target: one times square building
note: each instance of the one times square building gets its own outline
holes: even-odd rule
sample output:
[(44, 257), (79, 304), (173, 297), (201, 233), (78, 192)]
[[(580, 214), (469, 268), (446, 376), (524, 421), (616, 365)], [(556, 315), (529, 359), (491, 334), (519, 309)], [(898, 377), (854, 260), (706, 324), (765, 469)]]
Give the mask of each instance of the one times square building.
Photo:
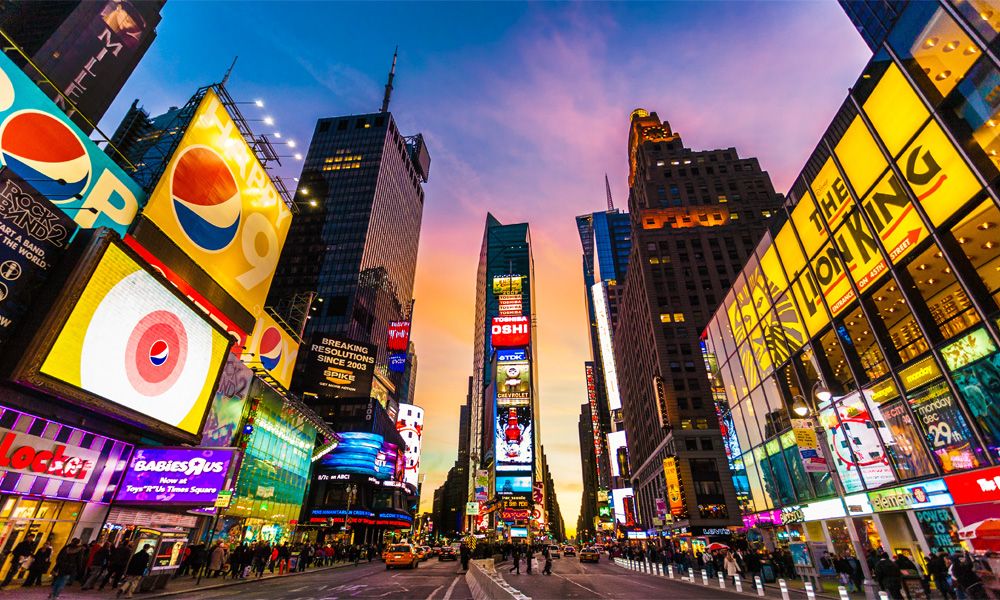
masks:
[(629, 213), (632, 225), (631, 252), (620, 301), (613, 341), (625, 428), (608, 435), (613, 479), (617, 478), (611, 492), (615, 521), (635, 539), (652, 534), (681, 534), (686, 543), (729, 539), (729, 526), (740, 522), (735, 490), (730, 479), (698, 337), (782, 202), (755, 157), (741, 157), (735, 148), (698, 151), (685, 147), (680, 136), (654, 114), (639, 108), (632, 113), (629, 140)]
[(859, 556), (874, 549), (912, 555), (919, 563), (924, 553), (982, 548), (973, 530), (962, 539), (959, 530), (1000, 514), (1000, 361), (998, 331), (1000, 288), (1000, 214), (997, 197), (1000, 70), (996, 58), (1000, 13), (987, 2), (911, 2), (862, 73), (789, 192), (781, 220), (757, 247), (705, 331), (705, 357), (714, 370), (716, 402), (748, 540), (767, 546), (812, 542), (837, 553)]

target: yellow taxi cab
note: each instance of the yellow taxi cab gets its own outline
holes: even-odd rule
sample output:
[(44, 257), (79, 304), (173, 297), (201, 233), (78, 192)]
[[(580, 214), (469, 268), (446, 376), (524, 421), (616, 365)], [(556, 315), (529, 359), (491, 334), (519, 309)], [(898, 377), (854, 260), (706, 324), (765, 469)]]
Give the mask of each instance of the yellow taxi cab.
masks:
[(387, 570), (393, 567), (406, 566), (414, 569), (418, 567), (420, 559), (416, 549), (412, 546), (408, 544), (392, 544), (388, 549), (386, 553), (385, 564)]
[(591, 562), (598, 563), (600, 559), (600, 555), (597, 549), (591, 547), (587, 547), (580, 551), (579, 556), (579, 562)]
[(427, 559), (427, 551), (424, 547), (420, 546), (414, 546), (414, 551), (419, 561), (423, 561)]

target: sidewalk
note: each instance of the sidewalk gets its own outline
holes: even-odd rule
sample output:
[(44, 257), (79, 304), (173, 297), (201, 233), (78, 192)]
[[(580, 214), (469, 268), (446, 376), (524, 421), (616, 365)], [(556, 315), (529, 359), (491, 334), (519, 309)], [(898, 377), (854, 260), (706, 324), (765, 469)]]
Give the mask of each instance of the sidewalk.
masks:
[[(614, 564), (619, 566), (655, 577), (669, 578), (667, 571), (660, 572), (655, 564), (651, 567), (648, 563), (639, 563), (622, 559), (613, 559)], [(764, 593), (762, 597), (756, 588), (753, 580), (748, 581), (744, 580), (742, 584), (742, 593), (750, 597), (782, 598), (779, 584), (764, 584)], [(694, 573), (693, 580), (681, 575), (679, 572), (675, 572), (674, 581), (709, 589), (719, 589), (718, 577), (709, 578), (707, 587), (704, 582), (700, 571)], [(814, 590), (816, 599), (827, 600), (840, 600), (837, 585), (831, 581), (825, 581), (823, 589)], [(798, 599), (807, 598), (804, 581), (799, 580), (787, 580), (786, 585), (790, 597)], [(726, 578), (725, 590), (729, 592), (737, 592), (736, 588), (730, 579)], [(848, 595), (853, 600), (864, 600), (864, 593), (852, 593)]]
[[(259, 579), (252, 577), (242, 579), (202, 578), (201, 585), (196, 585), (196, 579), (186, 576), (170, 580), (165, 589), (143, 592), (136, 592), (135, 597), (144, 599), (163, 598), (192, 592), (230, 587), (261, 581), (276, 579), (326, 571), (353, 566), (352, 561), (321, 567), (313, 567), (301, 572), (281, 574), (265, 572), (264, 576)], [(14, 598), (28, 600), (42, 600), (48, 598), (51, 591), (51, 578), (46, 577), (43, 585), (30, 588), (23, 588), (16, 582), (0, 589), (0, 598)], [(94, 590), (82, 591), (77, 582), (73, 586), (65, 588), (60, 596), (60, 600), (74, 600), (88, 598), (94, 600), (116, 597), (116, 589), (109, 586), (103, 591)], [(367, 561), (358, 562), (359, 566), (368, 565)]]

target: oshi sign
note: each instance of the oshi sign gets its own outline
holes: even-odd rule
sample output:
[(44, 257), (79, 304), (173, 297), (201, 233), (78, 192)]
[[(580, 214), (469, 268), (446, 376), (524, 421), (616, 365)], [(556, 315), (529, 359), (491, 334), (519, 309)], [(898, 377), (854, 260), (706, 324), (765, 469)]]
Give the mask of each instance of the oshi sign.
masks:
[[(291, 213), (266, 172), (248, 145), (214, 91), (210, 90), (205, 94), (142, 215), (155, 225), (181, 252), (171, 251), (161, 258), (171, 270), (183, 272), (186, 260), (192, 260), (203, 268), (209, 276), (252, 315), (259, 315), (264, 304), (292, 218)], [(134, 234), (141, 244), (158, 244), (153, 232), (139, 228)], [(204, 294), (211, 290), (199, 289)]]
[(492, 344), (494, 348), (502, 348), (521, 347), (529, 345), (531, 340), (530, 335), (530, 321), (528, 316), (501, 316), (492, 318), (491, 335)]
[[(41, 365), (39, 385), (89, 405), (104, 399), (112, 404), (111, 408), (126, 418), (144, 417), (148, 424), (165, 424), (191, 434), (199, 434), (216, 381), (226, 359), (229, 341), (225, 335), (142, 267), (116, 244), (109, 244), (88, 277), (76, 272), (73, 278), (87, 281), (61, 329), (55, 324), (45, 326), (59, 331)], [(81, 390), (89, 395), (80, 397)]]

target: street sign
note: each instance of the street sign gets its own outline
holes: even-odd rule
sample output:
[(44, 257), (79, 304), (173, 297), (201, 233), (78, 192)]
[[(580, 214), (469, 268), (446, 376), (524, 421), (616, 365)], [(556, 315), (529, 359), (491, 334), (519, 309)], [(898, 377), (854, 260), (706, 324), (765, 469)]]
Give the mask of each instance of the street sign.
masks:
[(214, 504), (215, 508), (220, 508), (224, 509), (229, 508), (232, 500), (233, 492), (230, 490), (220, 490)]

